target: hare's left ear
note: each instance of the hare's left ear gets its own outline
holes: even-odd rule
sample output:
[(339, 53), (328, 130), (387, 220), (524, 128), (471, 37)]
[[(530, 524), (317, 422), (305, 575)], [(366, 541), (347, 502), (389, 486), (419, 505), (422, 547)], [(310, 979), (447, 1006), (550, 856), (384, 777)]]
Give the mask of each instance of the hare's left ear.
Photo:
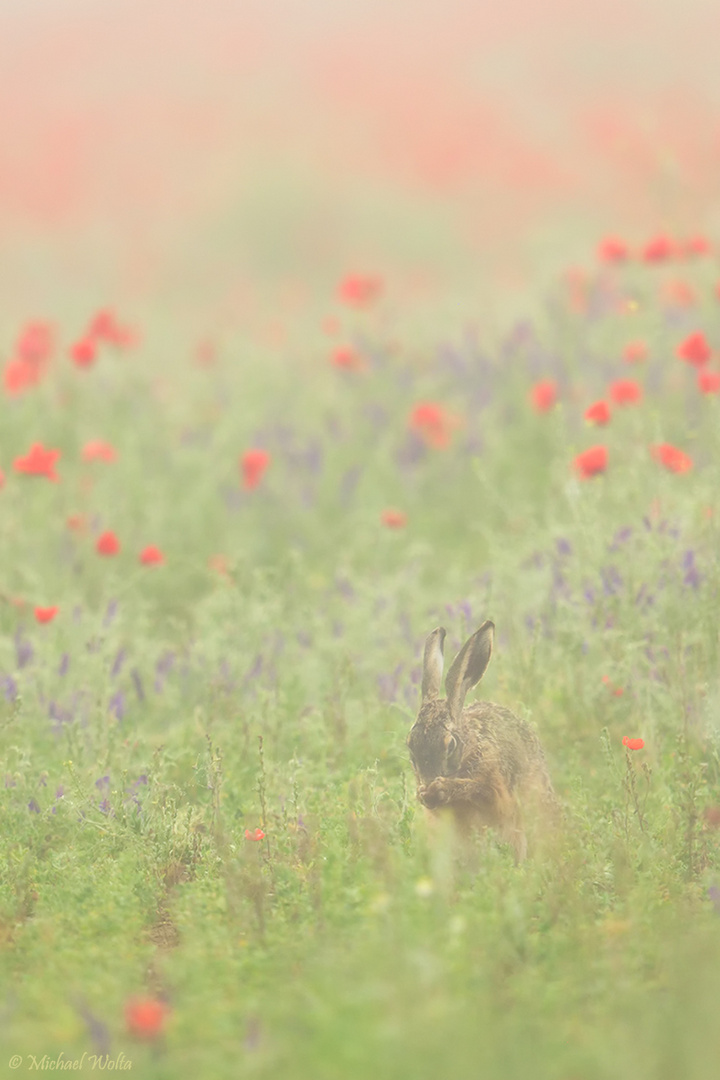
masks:
[(487, 667), (491, 657), (493, 645), (494, 625), (489, 619), (471, 636), (454, 659), (446, 678), (446, 690), (449, 709), (451, 715), (456, 721), (462, 712), (465, 698), (468, 690), (479, 682)]
[(438, 698), (440, 693), (444, 661), (443, 656), (443, 650), (446, 633), (445, 628), (439, 627), (432, 632), (426, 640), (423, 659), (423, 672), (421, 692), (421, 704)]

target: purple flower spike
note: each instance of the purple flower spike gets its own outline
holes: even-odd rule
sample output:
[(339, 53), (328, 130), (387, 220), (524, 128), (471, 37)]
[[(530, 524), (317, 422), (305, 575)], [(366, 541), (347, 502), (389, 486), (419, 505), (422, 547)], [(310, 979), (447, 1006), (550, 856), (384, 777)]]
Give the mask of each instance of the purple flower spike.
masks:
[(10, 676), (0, 676), (0, 689), (3, 693), (7, 701), (12, 702), (17, 698), (18, 692), (18, 687), (16, 681)]
[(103, 626), (107, 628), (113, 621), (117, 613), (118, 607), (118, 603), (117, 599), (111, 599), (108, 604), (107, 610), (103, 620)]
[(110, 700), (108, 708), (109, 712), (113, 714), (117, 720), (122, 720), (126, 712), (126, 704), (125, 695), (122, 690), (118, 690)]
[(145, 694), (140, 674), (136, 668), (132, 670), (131, 674), (138, 700), (143, 701), (145, 700)]
[(31, 662), (34, 655), (34, 650), (32, 644), (26, 639), (22, 637), (22, 631), (18, 629), (14, 637), (16, 652), (16, 659), (17, 667), (21, 669), (27, 666)]
[(701, 580), (701, 576), (695, 563), (695, 556), (693, 550), (688, 550), (684, 553), (682, 565), (684, 571), (683, 584), (687, 587), (697, 588)]

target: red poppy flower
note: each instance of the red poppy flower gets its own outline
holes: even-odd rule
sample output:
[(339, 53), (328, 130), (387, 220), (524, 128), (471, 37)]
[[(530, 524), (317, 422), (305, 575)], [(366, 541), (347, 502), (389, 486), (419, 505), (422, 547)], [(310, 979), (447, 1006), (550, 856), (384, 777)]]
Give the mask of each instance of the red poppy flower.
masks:
[(616, 237), (608, 237), (600, 242), (597, 252), (599, 260), (603, 262), (614, 263), (626, 261), (629, 255), (629, 250), (627, 244), (622, 240)]
[(340, 369), (355, 371), (359, 371), (364, 370), (365, 365), (362, 359), (355, 350), (349, 347), (337, 347), (332, 354), (331, 361), (334, 366)]
[(265, 449), (252, 449), (245, 452), (240, 459), (240, 465), (244, 482), (245, 489), (254, 489), (259, 485), (263, 475), (270, 463), (270, 455)]
[(440, 449), (448, 448), (450, 441), (450, 433), (453, 427), (457, 426), (458, 422), (443, 406), (433, 402), (420, 402), (412, 410), (408, 421), (410, 428), (420, 435), (428, 445)]
[(106, 462), (114, 462), (117, 458), (117, 453), (113, 446), (107, 442), (100, 440), (92, 440), (85, 444), (82, 453), (83, 460), (87, 462), (98, 460)]
[(605, 471), (607, 467), (608, 457), (608, 453), (607, 448), (603, 445), (596, 445), (577, 455), (574, 460), (575, 467), (580, 474), (581, 479), (588, 479)]
[(111, 531), (106, 531), (96, 540), (96, 551), (103, 556), (113, 556), (119, 553), (120, 549), (120, 544), (116, 535)]
[(71, 531), (84, 532), (88, 526), (88, 520), (86, 515), (78, 513), (75, 513), (68, 516), (66, 520), (66, 525)]
[(611, 415), (610, 409), (608, 405), (604, 400), (600, 400), (591, 405), (584, 413), (584, 418), (589, 422), (598, 425), (605, 425), (610, 421)]
[(34, 366), (21, 359), (9, 361), (5, 366), (3, 376), (4, 387), (7, 394), (13, 396), (20, 394), (29, 387), (35, 385), (38, 381), (37, 371)]
[(605, 675), (602, 678), (602, 682), (611, 690), (614, 696), (622, 696), (624, 693), (624, 687), (613, 687), (609, 676)]
[(158, 547), (150, 545), (143, 549), (139, 556), (139, 561), (145, 565), (158, 565), (165, 562), (165, 558), (163, 553)]
[(694, 305), (697, 301), (697, 295), (694, 289), (690, 285), (682, 280), (668, 282), (663, 286), (662, 293), (663, 300), (668, 304), (680, 307), (686, 307)]
[(692, 458), (681, 450), (669, 444), (665, 443), (656, 445), (650, 447), (652, 456), (671, 472), (682, 473), (689, 471), (693, 465)]
[(609, 390), (610, 396), (614, 403), (620, 406), (637, 403), (642, 399), (642, 386), (633, 380), (617, 380), (610, 384)]
[(97, 357), (97, 344), (92, 338), (86, 337), (80, 339), (71, 346), (70, 351), (70, 355), (75, 365), (82, 368), (86, 368), (93, 365)]
[(229, 564), (227, 557), (223, 554), (216, 554), (209, 557), (208, 562), (208, 567), (212, 570), (230, 579)]
[(88, 338), (95, 339), (104, 340), (110, 343), (114, 343), (120, 327), (118, 325), (114, 314), (111, 310), (103, 309), (98, 312), (92, 319), (88, 327), (87, 334)]
[(5, 476), (4, 472), (0, 469), (0, 490), (3, 486), (4, 488), (5, 480)]
[(42, 443), (34, 443), (25, 457), (17, 457), (14, 462), (14, 469), (18, 472), (22, 472), (29, 475), (44, 476), (54, 482), (58, 482), (60, 478), (55, 472), (55, 464), (61, 455), (61, 451), (57, 450), (46, 449)]
[(100, 311), (94, 316), (89, 325), (86, 336), (96, 341), (119, 347), (128, 347), (137, 343), (137, 334), (130, 328), (119, 323), (114, 313), (109, 308)]
[(707, 238), (701, 235), (695, 235), (682, 242), (680, 246), (681, 252), (686, 257), (706, 255), (711, 253), (711, 245)]
[(54, 346), (52, 326), (45, 322), (36, 321), (28, 323), (22, 330), (16, 342), (15, 349), (17, 355), (21, 360), (38, 367), (51, 358)]
[(265, 838), (265, 833), (259, 828), (257, 828), (253, 831), (246, 829), (245, 832), (245, 839), (253, 841), (259, 841)]
[(644, 748), (644, 740), (641, 738), (636, 738), (632, 739), (626, 736), (622, 739), (622, 744), (631, 750), (636, 750)]
[(53, 334), (49, 324), (41, 322), (30, 322), (22, 330), (15, 344), (15, 355), (5, 366), (3, 379), (6, 392), (11, 395), (19, 394), (29, 387), (37, 384), (44, 373), (53, 350)]
[(384, 526), (393, 529), (397, 529), (404, 528), (407, 523), (407, 515), (401, 511), (393, 509), (385, 509), (381, 515), (381, 521)]
[(351, 274), (345, 277), (340, 283), (338, 290), (339, 299), (344, 303), (356, 307), (364, 307), (368, 306), (378, 299), (382, 292), (382, 282), (380, 278), (375, 276)]
[(139, 997), (128, 1000), (125, 1006), (125, 1019), (128, 1032), (135, 1037), (150, 1040), (154, 1039), (162, 1033), (166, 1018), (170, 1010), (167, 1004), (156, 999)]
[(212, 367), (216, 364), (218, 356), (218, 352), (216, 344), (212, 341), (208, 339), (204, 339), (196, 344), (194, 358), (197, 366), (206, 369)]
[(633, 341), (626, 344), (623, 350), (622, 355), (624, 361), (629, 364), (644, 362), (647, 358), (648, 352), (647, 345), (641, 340)]
[(703, 365), (708, 362), (711, 356), (711, 350), (703, 332), (699, 331), (691, 334), (677, 347), (677, 355), (686, 362), (698, 367)]
[(702, 393), (707, 394), (715, 394), (720, 392), (720, 373), (704, 370), (698, 371), (698, 386)]
[(531, 399), (534, 409), (539, 412), (546, 412), (553, 408), (557, 400), (557, 384), (552, 380), (544, 380), (534, 385), (531, 390)]
[(58, 605), (46, 608), (37, 606), (34, 610), (35, 617), (37, 622), (43, 624), (51, 622), (58, 613), (59, 609)]
[(666, 235), (660, 234), (649, 241), (644, 247), (642, 251), (642, 257), (645, 262), (659, 262), (664, 261), (672, 257), (676, 252), (676, 246), (673, 240)]

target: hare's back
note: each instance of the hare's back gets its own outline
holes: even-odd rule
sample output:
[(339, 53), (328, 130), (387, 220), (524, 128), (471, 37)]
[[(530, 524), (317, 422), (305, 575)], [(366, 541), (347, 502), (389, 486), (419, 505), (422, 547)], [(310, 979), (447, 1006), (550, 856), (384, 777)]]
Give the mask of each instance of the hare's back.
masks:
[(531, 774), (545, 771), (545, 759), (539, 740), (529, 724), (505, 707), (488, 701), (474, 703), (463, 710), (467, 755), (467, 767), (471, 770), (473, 766), (472, 758), (476, 755), (486, 764), (496, 764), (511, 789)]

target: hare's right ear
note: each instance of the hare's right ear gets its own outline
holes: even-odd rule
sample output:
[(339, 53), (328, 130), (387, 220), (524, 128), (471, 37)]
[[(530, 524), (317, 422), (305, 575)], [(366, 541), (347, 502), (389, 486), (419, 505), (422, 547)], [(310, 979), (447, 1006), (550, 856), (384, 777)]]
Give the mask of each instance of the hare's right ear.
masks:
[(467, 691), (480, 680), (486, 669), (492, 653), (494, 629), (494, 624), (488, 620), (469, 638), (454, 660), (448, 672), (446, 683), (446, 693), (451, 716), (457, 720), (462, 712)]
[(439, 627), (432, 632), (426, 640), (423, 659), (423, 674), (421, 692), (421, 704), (439, 697), (441, 687), (443, 668), (443, 650), (446, 633), (445, 628)]

